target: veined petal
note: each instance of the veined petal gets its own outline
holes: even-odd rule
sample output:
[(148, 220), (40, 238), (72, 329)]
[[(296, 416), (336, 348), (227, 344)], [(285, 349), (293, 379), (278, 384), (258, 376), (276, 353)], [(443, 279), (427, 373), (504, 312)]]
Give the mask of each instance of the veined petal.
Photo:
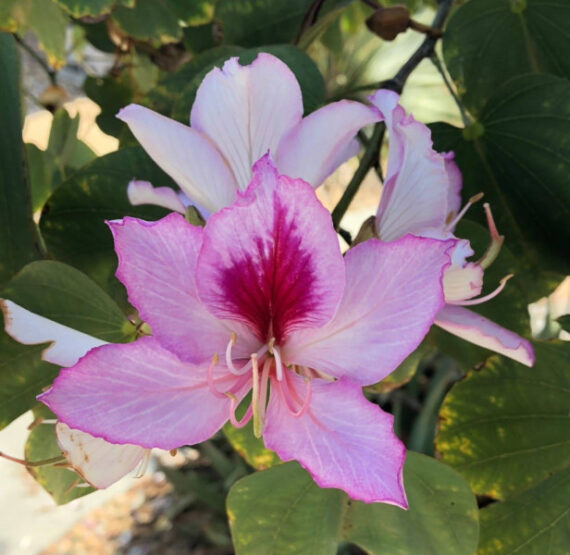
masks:
[(431, 132), (426, 126), (414, 120), (398, 103), (398, 95), (391, 91), (379, 90), (370, 99), (385, 118), (390, 143), (387, 172), (377, 215), (377, 227), (380, 239), (387, 241), (391, 241), (409, 233), (420, 235), (425, 228), (444, 228), (450, 214), (458, 209), (458, 170), (450, 160), (450, 155), (443, 155), (435, 152), (432, 147)]
[(204, 133), (214, 142), (229, 164), (241, 189), (245, 189), (250, 180), (252, 165), (268, 150), (275, 152), (281, 139), (302, 117), (303, 107), (300, 87), (294, 75), (285, 63), (272, 55), (260, 53), (250, 65), (241, 66), (236, 57), (226, 61), (222, 69), (214, 68), (203, 80), (197, 92), (190, 119), (192, 128)]
[(43, 351), (42, 359), (48, 362), (59, 366), (68, 367), (73, 365), (91, 349), (107, 343), (99, 339), (73, 329), (31, 312), (9, 300), (0, 300), (0, 306), (4, 314), (5, 332), (15, 340), (26, 345), (38, 344), (52, 342), (50, 346)]
[[(116, 444), (132, 444), (148, 448), (156, 447), (169, 450), (183, 445), (199, 443), (211, 437), (228, 420), (230, 399), (214, 396), (208, 385), (207, 366), (197, 366), (183, 362), (170, 352), (162, 348), (153, 337), (147, 336), (128, 344), (108, 344), (91, 351), (72, 368), (62, 370), (49, 390), (37, 397), (57, 415), (58, 420), (73, 428)], [(220, 391), (227, 391), (239, 379), (222, 369), (215, 369), (214, 378)], [(245, 395), (246, 387), (234, 393), (239, 400)]]
[(443, 279), (443, 285), (445, 298), (446, 302), (451, 302), (469, 299), (481, 293), (483, 282), (484, 271), (482, 267), (474, 263), (469, 263), (465, 260), (474, 254), (474, 252), (468, 240), (457, 240), (456, 245), (450, 253), (451, 260), (451, 264), (445, 271)]
[(233, 203), (237, 186), (231, 172), (223, 158), (210, 140), (198, 131), (159, 114), (142, 106), (131, 104), (120, 111), (117, 117), (129, 125), (130, 129), (142, 146), (153, 159), (181, 188), (192, 200), (210, 211), (214, 211)]
[(380, 119), (376, 110), (357, 102), (342, 100), (328, 105), (312, 113), (296, 125), (280, 142), (276, 157), (276, 163), (280, 172), (294, 178), (301, 178), (316, 188), (341, 164), (354, 154), (354, 138), (359, 129)]
[(445, 330), (465, 340), (508, 357), (530, 367), (534, 365), (534, 352), (530, 343), (515, 333), (504, 328), (484, 317), (468, 309), (458, 306), (447, 305), (436, 315), (435, 324)]
[[(265, 429), (263, 434), (265, 445), (276, 452), (283, 461), (296, 460), (307, 469), (320, 487), (332, 487), (344, 490), (350, 497), (367, 502), (384, 502), (407, 508), (402, 475), (406, 449), (393, 432), (393, 417), (365, 399), (359, 386), (346, 380), (332, 382), (316, 379), (312, 381), (312, 393), (308, 410), (300, 416), (293, 416), (277, 385), (273, 379)], [(302, 397), (304, 389), (303, 379), (292, 375), (292, 383), (296, 394)]]
[(454, 243), (407, 236), (390, 244), (371, 239), (349, 250), (345, 255), (346, 271), (346, 285), (343, 298), (335, 316), (328, 324), (320, 328), (295, 331), (287, 341), (282, 356), (288, 363), (303, 365), (337, 377), (345, 376), (362, 385), (376, 383), (389, 374), (417, 347), (431, 326), (435, 316), (443, 306), (442, 275), (449, 262), (447, 252)]
[(270, 159), (267, 155), (255, 165), (253, 182), (235, 205), (211, 216), (205, 228), (203, 245), (198, 263), (198, 288), (201, 299), (216, 316), (244, 323), (251, 327), (262, 342), (274, 336), (278, 344), (294, 329), (322, 325), (331, 318), (341, 297), (344, 286), (344, 264), (329, 214), (317, 199), (308, 183), (278, 175)]
[(236, 346), (236, 355), (248, 357), (251, 352), (256, 352), (260, 345), (251, 343), (251, 334), (233, 324), (231, 328), (210, 313), (199, 299), (196, 287), (196, 262), (202, 242), (203, 229), (189, 224), (178, 214), (172, 214), (156, 222), (148, 222), (128, 217), (120, 221), (108, 222), (115, 240), (115, 248), (119, 259), (117, 276), (127, 289), (130, 302), (139, 312), (141, 318), (150, 325), (153, 333), (162, 346), (172, 351), (184, 360), (199, 363), (210, 360), (215, 353), (224, 353), (232, 331), (240, 331), (240, 340)]
[(185, 207), (178, 195), (174, 190), (169, 187), (153, 187), (149, 181), (133, 180), (128, 184), (127, 191), (127, 195), (130, 203), (135, 206), (149, 204), (159, 206), (185, 215)]
[(87, 482), (94, 487), (100, 489), (108, 487), (133, 470), (140, 463), (146, 452), (144, 448), (134, 445), (118, 445), (109, 443), (100, 438), (96, 438), (79, 430), (72, 429), (59, 421), (55, 428), (58, 444), (64, 455), (75, 471)]

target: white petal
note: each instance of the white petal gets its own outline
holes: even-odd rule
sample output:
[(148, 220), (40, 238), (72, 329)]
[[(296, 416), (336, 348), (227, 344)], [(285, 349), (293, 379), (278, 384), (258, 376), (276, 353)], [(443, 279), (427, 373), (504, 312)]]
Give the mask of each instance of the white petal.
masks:
[(106, 344), (106, 342), (63, 325), (31, 312), (9, 300), (0, 299), (0, 305), (4, 314), (5, 332), (18, 342), (25, 344), (37, 344), (51, 342), (50, 346), (44, 350), (42, 356), (43, 360), (59, 366), (68, 367), (72, 366), (91, 349)]
[(133, 180), (128, 184), (127, 193), (129, 201), (133, 206), (144, 205), (156, 205), (183, 214), (185, 213), (185, 206), (181, 201), (178, 194), (174, 190), (169, 187), (153, 187), (149, 181)]
[(87, 482), (94, 487), (100, 489), (108, 487), (134, 469), (142, 459), (147, 449), (134, 445), (116, 445), (78, 430), (71, 429), (65, 424), (58, 422), (55, 427), (58, 444), (64, 455), (75, 471)]

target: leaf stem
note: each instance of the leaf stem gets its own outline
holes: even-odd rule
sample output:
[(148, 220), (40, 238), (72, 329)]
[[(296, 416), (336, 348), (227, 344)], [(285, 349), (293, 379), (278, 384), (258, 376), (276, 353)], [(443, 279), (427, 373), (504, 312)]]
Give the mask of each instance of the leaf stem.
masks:
[(57, 85), (56, 75), (56, 71), (49, 67), (45, 60), (31, 47), (23, 40), (15, 34), (13, 34), (13, 37), (23, 50), (24, 50), (40, 65), (47, 75), (52, 85), (55, 86)]

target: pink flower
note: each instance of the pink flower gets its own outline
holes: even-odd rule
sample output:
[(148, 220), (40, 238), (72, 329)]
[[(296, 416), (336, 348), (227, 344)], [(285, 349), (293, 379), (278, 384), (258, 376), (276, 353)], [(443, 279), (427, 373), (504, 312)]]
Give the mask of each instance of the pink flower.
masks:
[[(191, 226), (176, 212), (153, 224), (130, 218), (110, 223), (119, 260), (117, 275), (127, 288), (129, 299), (154, 333), (129, 344), (107, 344), (91, 350), (73, 368), (63, 369), (50, 390), (38, 397), (54, 411), (62, 423), (111, 442), (169, 449), (205, 441), (229, 420), (239, 427), (253, 417), (255, 433), (284, 460), (298, 460), (322, 487), (341, 488), (354, 498), (407, 506), (401, 477), (405, 448), (392, 431), (393, 417), (365, 399), (361, 387), (385, 378), (419, 344), (444, 302), (441, 282), (451, 242), (408, 236), (389, 244), (373, 239), (350, 250), (343, 259), (329, 215), (307, 183), (279, 175), (267, 156), (255, 164), (252, 183), (233, 205), (211, 216), (204, 228)], [(235, 408), (251, 390), (251, 402), (241, 422), (235, 418)]]
[[(390, 149), (384, 187), (376, 218), (378, 236), (385, 241), (393, 241), (408, 233), (418, 236), (446, 239), (452, 237), (455, 226), (470, 205), (479, 198), (474, 198), (460, 211), (461, 174), (453, 160), (453, 153), (439, 154), (433, 150), (430, 130), (424, 125), (414, 120), (398, 103), (398, 95), (391, 91), (379, 90), (369, 99), (382, 112), (390, 137)], [(494, 224), (489, 206), (485, 205), (491, 238), (491, 244), (485, 256), (476, 263), (466, 261), (474, 253), (467, 240), (458, 241), (452, 254), (452, 263), (445, 273), (443, 282), (446, 304), (436, 316), (435, 324), (461, 338), (514, 359), (528, 366), (533, 366), (534, 354), (531, 344), (516, 334), (463, 307), (484, 302), (499, 294), (510, 276), (506, 276), (495, 291), (489, 295), (475, 299), (482, 291), (484, 269), (496, 258), (503, 241)]]
[(130, 105), (120, 111), (118, 117), (124, 121), (151, 157), (181, 187), (182, 195), (166, 187), (153, 189), (149, 182), (132, 181), (127, 192), (133, 204), (155, 204), (183, 213), (188, 203), (196, 204), (207, 215), (231, 204), (236, 199), (236, 191), (245, 189), (250, 180), (252, 164), (270, 149), (279, 171), (291, 177), (303, 179), (315, 188), (343, 162), (358, 152), (355, 134), (361, 127), (379, 120), (377, 111), (358, 102), (342, 101), (329, 104), (304, 118), (301, 90), (295, 76), (285, 64), (272, 55), (260, 53), (250, 65), (241, 66), (236, 57), (226, 61), (222, 69), (215, 68), (206, 75), (197, 92), (190, 116), (191, 128), (138, 105)]

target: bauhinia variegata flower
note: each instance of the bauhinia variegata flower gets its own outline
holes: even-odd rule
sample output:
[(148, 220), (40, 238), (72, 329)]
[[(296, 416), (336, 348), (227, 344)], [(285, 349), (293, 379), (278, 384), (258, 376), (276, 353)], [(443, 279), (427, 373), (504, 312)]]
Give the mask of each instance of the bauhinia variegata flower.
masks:
[[(398, 104), (398, 95), (392, 91), (379, 90), (369, 99), (381, 112), (389, 132), (390, 145), (385, 183), (376, 217), (376, 232), (382, 241), (393, 241), (409, 233), (419, 236), (445, 239), (452, 238), (455, 227), (475, 197), (460, 211), (461, 174), (453, 161), (453, 154), (440, 154), (433, 151), (430, 130), (424, 125), (418, 122)], [(489, 248), (483, 257), (477, 262), (467, 262), (468, 258), (474, 254), (467, 239), (458, 241), (451, 257), (452, 263), (445, 273), (443, 282), (446, 304), (436, 316), (435, 324), (456, 336), (511, 358), (531, 367), (534, 362), (534, 353), (530, 343), (516, 334), (465, 307), (485, 302), (500, 293), (510, 275), (505, 277), (494, 292), (483, 297), (476, 298), (482, 291), (484, 269), (489, 266), (497, 255), (503, 240), (495, 227), (489, 206), (485, 205), (491, 240)]]
[[(171, 449), (207, 440), (229, 420), (236, 427), (253, 418), (254, 432), (284, 460), (298, 460), (322, 487), (338, 487), (356, 499), (407, 506), (402, 477), (405, 448), (392, 431), (393, 417), (365, 399), (361, 388), (385, 378), (419, 344), (444, 304), (442, 277), (455, 242), (408, 236), (387, 244), (374, 239), (352, 248), (343, 259), (328, 213), (317, 200), (311, 186), (301, 180), (280, 176), (267, 155), (255, 165), (251, 184), (232, 205), (211, 216), (204, 228), (191, 226), (176, 212), (155, 223), (128, 218), (110, 223), (119, 260), (117, 275), (129, 292), (129, 300), (154, 333), (129, 344), (107, 344), (92, 349), (71, 368), (64, 368), (51, 389), (38, 397), (54, 411), (61, 423), (112, 443)], [(241, 420), (236, 419), (236, 409), (242, 401), (249, 405)]]
[(238, 190), (244, 190), (250, 181), (252, 165), (269, 150), (280, 172), (294, 178), (301, 178), (316, 188), (342, 163), (359, 151), (355, 135), (359, 129), (379, 119), (377, 111), (361, 103), (345, 100), (329, 104), (304, 118), (301, 90), (294, 74), (280, 59), (261, 52), (250, 65), (241, 66), (236, 58), (227, 59), (222, 69), (215, 68), (207, 74), (197, 91), (190, 115), (190, 127), (170, 119), (139, 105), (130, 105), (120, 111), (118, 117), (124, 121), (151, 157), (181, 187), (182, 195), (167, 187), (153, 188), (149, 182), (132, 180), (127, 191), (132, 204), (156, 204), (184, 214), (187, 204), (197, 205), (206, 216), (232, 203)]

